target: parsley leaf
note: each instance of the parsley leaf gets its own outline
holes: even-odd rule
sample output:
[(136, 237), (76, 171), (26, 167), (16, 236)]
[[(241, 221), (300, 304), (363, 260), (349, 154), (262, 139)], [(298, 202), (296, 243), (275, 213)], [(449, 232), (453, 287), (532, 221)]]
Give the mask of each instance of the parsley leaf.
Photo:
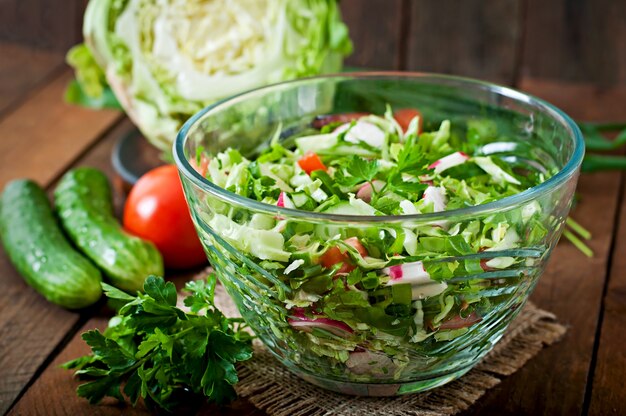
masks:
[(345, 169), (346, 175), (342, 169), (339, 169), (335, 175), (335, 180), (340, 186), (351, 187), (364, 182), (368, 182), (372, 181), (378, 172), (379, 169), (377, 160), (369, 161), (357, 156), (351, 156)]
[(242, 319), (228, 319), (212, 304), (216, 280), (212, 274), (206, 282), (199, 281), (187, 283), (186, 290), (191, 294), (183, 301), (193, 312), (186, 313), (176, 307), (176, 291), (174, 285), (159, 277), (150, 276), (143, 285), (145, 293), (131, 296), (104, 284), (105, 291), (111, 298), (127, 302), (112, 320), (104, 334), (97, 330), (86, 331), (82, 336), (92, 350), (92, 354), (63, 364), (64, 368), (75, 369), (77, 377), (89, 381), (78, 387), (77, 394), (95, 404), (108, 396), (122, 401), (127, 400), (134, 406), (140, 398), (172, 412), (184, 402), (180, 398), (190, 392), (198, 397), (205, 396), (210, 401), (222, 403), (233, 399), (236, 395), (232, 385), (238, 381), (236, 363), (250, 359), (252, 355), (251, 336), (245, 329)]
[(203, 310), (213, 303), (215, 287), (217, 280), (215, 274), (208, 275), (207, 282), (201, 280), (186, 282), (185, 290), (191, 294), (184, 299), (184, 305), (190, 308), (192, 312), (197, 313)]
[(170, 282), (165, 283), (165, 282), (162, 278), (158, 278), (154, 276), (149, 276), (146, 280), (144, 284), (144, 289), (147, 295), (151, 296), (154, 300), (154, 301), (166, 304), (172, 306), (176, 305), (176, 290), (174, 284)]
[(376, 209), (388, 215), (394, 215), (398, 213), (399, 209), (399, 202), (397, 199), (387, 196), (382, 196), (381, 198), (377, 198), (372, 201), (372, 206)]

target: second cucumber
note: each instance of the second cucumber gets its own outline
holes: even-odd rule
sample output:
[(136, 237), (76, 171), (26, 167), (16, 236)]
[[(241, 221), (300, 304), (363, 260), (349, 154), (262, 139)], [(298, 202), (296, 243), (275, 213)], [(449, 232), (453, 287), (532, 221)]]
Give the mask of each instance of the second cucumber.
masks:
[(73, 243), (99, 267), (116, 287), (131, 292), (142, 290), (144, 280), (150, 275), (163, 275), (163, 261), (159, 252), (152, 243), (126, 233), (114, 217), (111, 190), (107, 177), (95, 168), (79, 168), (67, 172), (60, 181), (54, 193), (56, 209), (62, 226)]

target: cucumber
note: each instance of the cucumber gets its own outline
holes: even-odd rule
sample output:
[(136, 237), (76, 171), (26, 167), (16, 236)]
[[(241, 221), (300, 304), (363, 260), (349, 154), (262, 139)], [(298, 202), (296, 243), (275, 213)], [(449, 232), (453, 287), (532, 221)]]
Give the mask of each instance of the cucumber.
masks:
[(56, 209), (61, 225), (72, 242), (103, 271), (113, 285), (120, 289), (130, 292), (142, 291), (144, 280), (150, 275), (163, 276), (163, 260), (158, 250), (152, 243), (126, 233), (114, 216), (111, 190), (107, 177), (99, 170), (92, 168), (78, 168), (69, 171), (63, 176), (54, 192)]
[(51, 302), (69, 309), (79, 309), (97, 302), (102, 293), (101, 284), (102, 279), (100, 271), (87, 259), (74, 249), (69, 243), (58, 226), (47, 197), (42, 189), (35, 183), (29, 180), (15, 180), (8, 184), (0, 198), (0, 233), (4, 247), (12, 263), (29, 285)]

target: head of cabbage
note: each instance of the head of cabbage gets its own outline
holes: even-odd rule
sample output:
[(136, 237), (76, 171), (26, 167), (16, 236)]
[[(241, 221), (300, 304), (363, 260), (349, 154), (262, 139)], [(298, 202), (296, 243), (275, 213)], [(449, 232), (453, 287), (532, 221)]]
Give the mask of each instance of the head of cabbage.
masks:
[(262, 85), (300, 77), (340, 71), (343, 57), (352, 49), (347, 28), (341, 19), (336, 0), (90, 0), (85, 14), (83, 30), (86, 44), (74, 47), (68, 54), (68, 61), (75, 69), (82, 94), (97, 100), (110, 88), (125, 111), (142, 132), (155, 145), (168, 153), (179, 128), (193, 114), (216, 100)]

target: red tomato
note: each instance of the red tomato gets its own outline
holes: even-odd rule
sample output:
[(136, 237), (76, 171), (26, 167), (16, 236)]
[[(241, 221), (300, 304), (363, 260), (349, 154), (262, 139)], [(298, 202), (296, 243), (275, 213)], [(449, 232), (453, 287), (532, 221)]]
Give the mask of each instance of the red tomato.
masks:
[(124, 209), (123, 222), (124, 226), (130, 233), (153, 242), (163, 255), (165, 266), (171, 268), (187, 268), (200, 265), (208, 261), (195, 230), (185, 198), (176, 166), (172, 165), (166, 165), (154, 169), (143, 175), (129, 193)]
[(337, 273), (348, 273), (354, 269), (355, 267), (351, 262), (349, 257), (347, 253), (343, 253), (336, 245), (330, 248), (321, 256), (320, 261), (324, 268), (330, 268), (337, 264), (343, 263), (341, 267)]
[(301, 157), (298, 161), (299, 166), (308, 174), (314, 171), (319, 170), (326, 170), (326, 167), (316, 153), (310, 152)]
[(411, 109), (407, 108), (408, 109), (401, 109), (394, 112), (394, 117), (405, 133), (407, 131), (411, 120), (417, 116), (419, 116), (418, 130), (418, 134), (422, 133), (423, 122), (423, 118), (421, 112), (415, 109)]
[(200, 164), (198, 165), (195, 159), (190, 160), (190, 163), (198, 173), (204, 177), (205, 177), (208, 170), (209, 161), (206, 155), (202, 154), (201, 157)]
[[(335, 246), (330, 248), (321, 256), (320, 261), (323, 267), (330, 268), (339, 263), (343, 263), (341, 268), (338, 271), (338, 273), (348, 273), (356, 268), (355, 267), (347, 253), (341, 251), (339, 247)], [(367, 249), (361, 244), (357, 237), (352, 237), (344, 240), (346, 243), (356, 249), (363, 258), (368, 255)]]
[(361, 243), (357, 237), (352, 237), (345, 240), (343, 241), (349, 245), (356, 249), (362, 257), (364, 257), (368, 256), (368, 252), (367, 250)]

